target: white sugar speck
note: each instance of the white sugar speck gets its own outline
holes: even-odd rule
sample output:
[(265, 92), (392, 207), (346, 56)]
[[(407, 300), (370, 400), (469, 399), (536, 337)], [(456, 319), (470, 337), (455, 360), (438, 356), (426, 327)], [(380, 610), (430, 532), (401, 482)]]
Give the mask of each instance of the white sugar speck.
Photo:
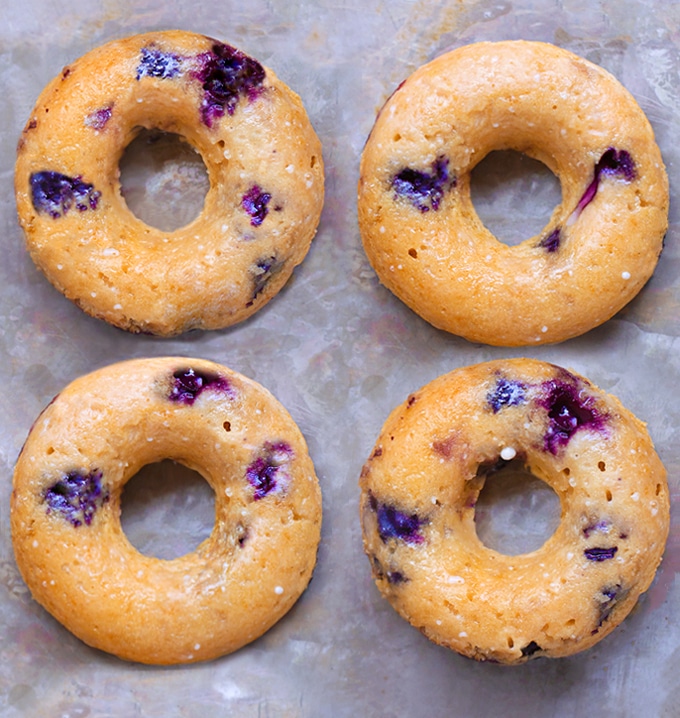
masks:
[(284, 588), (281, 586), (276, 586), (274, 590), (277, 595), (280, 595), (284, 593)]
[(468, 636), (467, 632), (463, 631), (462, 630), (459, 634), (459, 637), (462, 638), (466, 638)]
[(503, 448), (500, 453), (501, 458), (506, 461), (512, 460), (516, 455), (516, 450), (512, 447), (507, 446)]
[(621, 276), (624, 280), (628, 280), (632, 277), (631, 276), (630, 272), (626, 271), (623, 271)]

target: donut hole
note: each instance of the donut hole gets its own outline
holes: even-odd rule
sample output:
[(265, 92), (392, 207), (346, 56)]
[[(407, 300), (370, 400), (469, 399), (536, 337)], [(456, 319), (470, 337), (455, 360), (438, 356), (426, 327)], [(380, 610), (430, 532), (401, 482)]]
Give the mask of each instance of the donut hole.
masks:
[(471, 198), (477, 215), (489, 231), (501, 242), (511, 247), (541, 233), (547, 225), (556, 206), (561, 203), (562, 195), (559, 181), (549, 168), (541, 162), (514, 150), (497, 150), (489, 153), (472, 171), (470, 181)]
[(132, 142), (127, 146), (119, 163), (121, 191), (129, 210), (139, 219), (151, 226), (164, 231), (173, 231), (187, 225), (199, 216), (203, 208), (209, 187), (209, 179), (205, 164), (199, 152), (180, 135), (154, 130), (142, 129)]
[(215, 520), (215, 509), (214, 492), (205, 479), (197, 472), (170, 459), (143, 466), (126, 484), (121, 498), (121, 525), (130, 543), (143, 554), (162, 559), (177, 558), (193, 551), (211, 534)]
[(475, 507), (475, 524), (478, 537), (485, 546), (506, 555), (518, 555), (539, 549), (557, 529), (561, 516), (561, 507), (559, 497), (551, 487), (536, 476), (520, 461), (510, 461), (487, 475)]

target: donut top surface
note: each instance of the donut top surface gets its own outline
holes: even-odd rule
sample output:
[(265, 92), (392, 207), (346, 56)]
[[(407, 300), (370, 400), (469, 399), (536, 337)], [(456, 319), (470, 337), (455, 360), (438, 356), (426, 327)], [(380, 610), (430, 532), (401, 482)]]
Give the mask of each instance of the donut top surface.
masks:
[[(59, 290), (89, 313), (130, 331), (172, 335), (194, 328), (217, 329), (244, 320), (276, 295), (306, 254), (319, 223), (324, 191), (322, 149), (299, 97), (260, 62), (228, 44), (193, 33), (170, 31), (139, 35), (106, 43), (68, 65), (42, 92), (19, 140), (15, 178), (18, 214), (32, 258)], [(199, 152), (205, 164), (210, 185), (201, 214), (187, 226), (168, 232), (149, 226), (130, 213), (121, 191), (118, 163), (123, 152), (142, 128), (180, 135)]]
[[(668, 178), (651, 126), (635, 99), (612, 75), (587, 60), (547, 43), (521, 41), (480, 42), (457, 48), (420, 67), (396, 89), (379, 112), (362, 154), (358, 194), (359, 223), (365, 251), (381, 282), (432, 325), (473, 341), (508, 346), (556, 342), (578, 335), (606, 321), (634, 297), (654, 272), (668, 222)], [(516, 150), (544, 163), (559, 179), (563, 197), (543, 231), (514, 247), (502, 243), (484, 226), (474, 209), (470, 191), (472, 169), (493, 150)]]

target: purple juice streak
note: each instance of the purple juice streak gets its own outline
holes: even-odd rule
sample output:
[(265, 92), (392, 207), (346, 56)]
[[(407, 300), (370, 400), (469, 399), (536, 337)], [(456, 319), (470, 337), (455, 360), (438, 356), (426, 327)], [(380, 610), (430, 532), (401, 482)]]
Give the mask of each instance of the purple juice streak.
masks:
[(286, 467), (293, 455), (293, 450), (286, 442), (271, 443), (264, 444), (262, 453), (247, 467), (245, 477), (254, 490), (253, 500), (260, 500), (277, 489), (283, 489), (289, 477)]
[(112, 116), (113, 108), (112, 106), (107, 106), (94, 111), (86, 116), (84, 123), (87, 126), (97, 131), (104, 129), (104, 128)]
[(250, 224), (256, 227), (262, 224), (268, 213), (268, 204), (271, 199), (271, 194), (265, 192), (257, 185), (253, 185), (243, 196), (241, 202), (242, 207), (251, 218)]
[(425, 522), (415, 514), (411, 515), (404, 513), (389, 505), (380, 503), (371, 495), (369, 501), (370, 508), (375, 512), (377, 519), (378, 533), (383, 543), (392, 538), (396, 538), (411, 544), (419, 544), (425, 541), (419, 530)]
[(607, 419), (596, 409), (594, 397), (583, 394), (582, 382), (572, 376), (574, 384), (559, 380), (550, 380), (543, 385), (544, 397), (539, 403), (548, 411), (549, 425), (544, 440), (544, 448), (555, 456), (561, 447), (566, 446), (574, 433), (583, 428), (595, 430), (602, 430)]
[(146, 47), (141, 49), (141, 58), (137, 68), (136, 79), (139, 80), (143, 77), (150, 77), (162, 79), (170, 79), (179, 75), (181, 68), (181, 57), (172, 53), (165, 52), (153, 47)]
[(559, 248), (561, 240), (561, 231), (559, 227), (555, 229), (548, 235), (540, 240), (538, 246), (544, 249), (549, 253), (555, 253)]
[(580, 212), (593, 200), (598, 190), (600, 179), (602, 175), (618, 177), (627, 182), (632, 182), (636, 177), (636, 173), (635, 164), (629, 152), (625, 150), (617, 150), (614, 148), (608, 148), (600, 158), (595, 167), (593, 179), (582, 196), (577, 205), (577, 211)]
[(610, 522), (606, 520), (602, 520), (598, 522), (587, 526), (582, 530), (582, 531), (585, 538), (589, 538), (590, 535), (595, 532), (602, 533), (606, 533), (611, 526)]
[(216, 373), (208, 372), (198, 372), (189, 367), (176, 370), (173, 374), (174, 382), (168, 398), (173, 402), (188, 405), (192, 405), (201, 393), (207, 389), (211, 389), (226, 392), (231, 394), (231, 386), (228, 380)]
[(617, 546), (603, 548), (599, 547), (585, 549), (584, 554), (589, 561), (598, 562), (604, 562), (602, 561), (613, 559), (618, 550)]
[(210, 52), (199, 55), (197, 59), (201, 66), (195, 76), (202, 84), (204, 94), (201, 105), (201, 117), (204, 124), (209, 127), (226, 113), (232, 116), (242, 96), (252, 101), (260, 95), (266, 75), (264, 68), (255, 60), (229, 45), (215, 42)]
[(93, 210), (97, 209), (101, 193), (95, 190), (93, 185), (83, 182), (81, 177), (70, 177), (61, 173), (52, 171), (42, 171), (31, 174), (30, 179), (32, 202), (34, 207), (38, 212), (47, 214), (54, 219), (64, 216), (74, 207), (79, 211)]
[(66, 519), (76, 528), (83, 525), (90, 525), (98, 508), (108, 501), (109, 496), (102, 486), (102, 471), (94, 470), (88, 474), (82, 474), (78, 472), (69, 472), (44, 492), (44, 499), (47, 504), (47, 513), (56, 512)]
[(441, 156), (432, 163), (431, 172), (424, 172), (408, 168), (401, 170), (392, 180), (391, 185), (395, 192), (395, 197), (402, 197), (407, 199), (411, 204), (422, 212), (434, 211), (438, 210), (445, 191), (454, 187), (456, 183), (456, 179), (449, 176), (448, 166), (449, 162), (448, 158)]
[(487, 401), (494, 413), (498, 413), (503, 407), (523, 404), (526, 400), (526, 389), (525, 385), (519, 382), (502, 377), (498, 377), (495, 388), (487, 396)]

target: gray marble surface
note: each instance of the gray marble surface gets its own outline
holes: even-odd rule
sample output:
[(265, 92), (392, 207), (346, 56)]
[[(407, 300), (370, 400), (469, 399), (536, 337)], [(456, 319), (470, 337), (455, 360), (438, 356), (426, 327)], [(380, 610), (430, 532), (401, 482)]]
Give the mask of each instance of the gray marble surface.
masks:
[[(586, 653), (556, 661), (539, 660), (515, 669), (475, 663), (434, 645), (397, 616), (376, 590), (362, 549), (358, 512), (358, 476), (388, 412), (421, 385), (452, 368), (492, 358), (527, 355), (571, 367), (612, 393), (646, 422), (668, 470), (674, 507), (679, 499), (680, 278), (678, 213), (674, 190), (680, 186), (680, 4), (656, 0), (270, 0), (194, 2), (135, 0), (58, 3), (54, 0), (25, 0), (0, 9), (0, 246), (0, 365), (3, 369), (0, 396), (0, 669), (0, 716), (231, 716), (242, 717), (395, 716), (570, 716), (608, 713), (621, 717), (678, 715), (680, 651), (679, 527), (674, 519), (664, 563), (654, 583), (631, 616), (612, 635)], [(207, 664), (159, 669), (126, 663), (84, 646), (31, 600), (14, 563), (9, 531), (9, 500), (14, 462), (33, 420), (51, 397), (76, 376), (119, 359), (166, 354), (194, 355), (217, 360), (265, 384), (289, 410), (307, 438), (324, 493), (324, 525), (317, 569), (310, 587), (290, 614), (262, 638), (235, 654)], [(586, 335), (558, 345), (511, 350), (474, 345), (429, 327), (379, 285), (361, 249), (356, 219), (356, 186), (360, 153), (380, 104), (413, 69), (446, 49), (469, 42), (518, 38), (552, 41), (613, 71), (636, 97), (653, 124), (670, 175), (672, 194), (669, 233), (656, 274), (640, 295), (614, 319)], [(113, 37), (173, 27), (202, 32), (236, 45), (269, 66), (301, 96), (324, 145), (327, 191), (321, 224), (310, 253), (281, 294), (248, 322), (230, 329), (167, 340), (129, 335), (84, 315), (46, 283), (26, 253), (16, 218), (12, 184), (16, 142), (40, 90), (68, 62)], [(165, 528), (172, 517), (175, 553), (193, 548), (211, 527), (210, 495), (196, 478), (164, 465), (136, 478), (123, 512), (126, 530), (137, 546), (152, 553), (169, 542)], [(559, 187), (540, 168), (490, 161), (478, 180), (479, 215), (507, 242), (516, 241), (533, 221), (536, 232), (559, 197)], [(179, 192), (200, 210), (201, 164), (177, 153), (155, 171), (129, 159), (128, 189), (140, 215)], [(499, 530), (516, 534), (526, 519), (526, 501), (507, 505)], [(191, 207), (168, 208), (182, 222)], [(550, 504), (538, 495), (532, 506)]]

